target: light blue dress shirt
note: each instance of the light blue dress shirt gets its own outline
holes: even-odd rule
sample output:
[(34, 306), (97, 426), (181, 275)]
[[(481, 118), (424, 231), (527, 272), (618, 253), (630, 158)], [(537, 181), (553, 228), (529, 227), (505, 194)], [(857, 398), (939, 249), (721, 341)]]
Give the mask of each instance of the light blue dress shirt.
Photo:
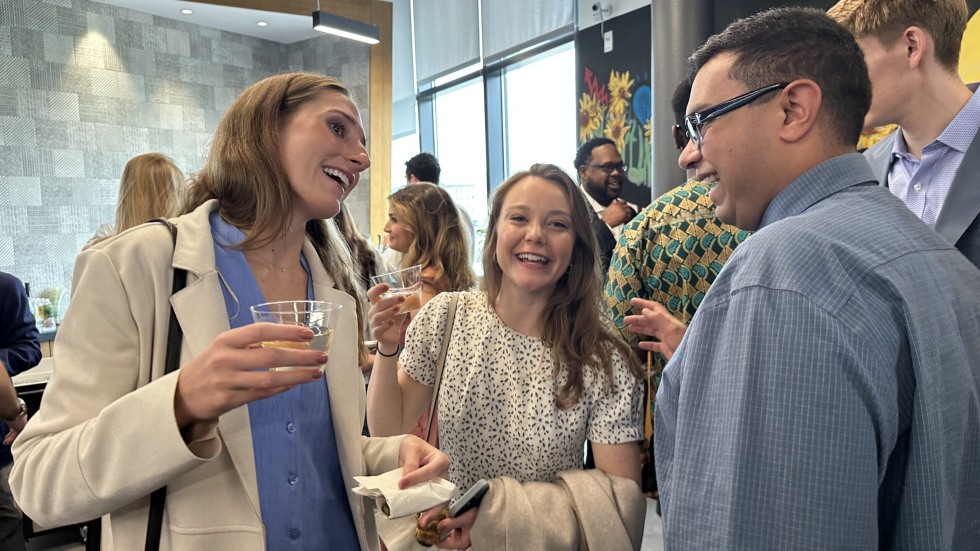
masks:
[[(266, 531), (266, 546), (269, 551), (297, 550), (360, 549), (341, 470), (332, 420), (329, 397), (325, 380), (304, 384), (270, 398), (249, 403), (248, 408), (256, 468), (261, 514)], [(222, 246), (241, 242), (245, 236), (241, 231), (221, 219), (216, 211), (210, 216), (217, 268), (222, 277), (222, 286), (230, 327), (235, 328), (253, 323), (250, 306), (266, 302), (240, 250)], [(312, 277), (308, 277), (307, 299), (313, 299)], [(302, 258), (303, 267), (309, 275), (307, 260)]]
[(973, 96), (938, 137), (923, 148), (921, 160), (909, 153), (904, 137), (900, 130), (896, 135), (892, 152), (896, 159), (892, 164), (888, 176), (888, 188), (930, 227), (934, 227), (953, 181), (969, 147), (980, 128), (980, 94), (974, 92)]
[(850, 154), (823, 162), (788, 185), (767, 207), (759, 231), (738, 247), (710, 289), (677, 352), (666, 367), (657, 397), (655, 449), (663, 512), (665, 549), (717, 550), (878, 549), (941, 550), (980, 549), (980, 272), (885, 189), (877, 186), (863, 157)]

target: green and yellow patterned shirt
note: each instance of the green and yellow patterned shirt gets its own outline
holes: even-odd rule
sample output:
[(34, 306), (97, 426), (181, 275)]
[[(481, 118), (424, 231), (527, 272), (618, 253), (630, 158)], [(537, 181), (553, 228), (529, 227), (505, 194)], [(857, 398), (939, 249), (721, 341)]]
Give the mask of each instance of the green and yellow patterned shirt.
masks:
[[(609, 314), (615, 327), (627, 343), (635, 347), (640, 338), (625, 328), (624, 317), (634, 313), (629, 299), (637, 297), (660, 302), (677, 318), (688, 325), (708, 289), (737, 245), (746, 239), (751, 233), (722, 223), (716, 219), (714, 205), (708, 197), (709, 186), (695, 180), (690, 181), (664, 194), (641, 211), (624, 229), (612, 256), (605, 293)], [(654, 354), (653, 370), (658, 375), (666, 362), (660, 354)]]

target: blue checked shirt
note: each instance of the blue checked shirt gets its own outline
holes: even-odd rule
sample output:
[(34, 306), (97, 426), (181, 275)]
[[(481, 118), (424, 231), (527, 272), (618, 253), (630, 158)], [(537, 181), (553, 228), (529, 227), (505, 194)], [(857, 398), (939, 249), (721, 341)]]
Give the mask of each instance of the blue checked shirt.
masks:
[(666, 367), (657, 398), (655, 449), (663, 513), (666, 550), (873, 549), (952, 550), (980, 548), (980, 272), (876, 182), (865, 160), (855, 153), (822, 162), (790, 184), (767, 207), (760, 230), (738, 247), (709, 290), (678, 351)]
[(921, 160), (909, 153), (902, 132), (897, 132), (892, 153), (897, 159), (892, 163), (888, 177), (888, 188), (900, 199), (923, 221), (933, 228), (935, 224), (958, 169), (980, 126), (980, 94), (975, 92), (970, 100), (936, 139), (923, 148)]

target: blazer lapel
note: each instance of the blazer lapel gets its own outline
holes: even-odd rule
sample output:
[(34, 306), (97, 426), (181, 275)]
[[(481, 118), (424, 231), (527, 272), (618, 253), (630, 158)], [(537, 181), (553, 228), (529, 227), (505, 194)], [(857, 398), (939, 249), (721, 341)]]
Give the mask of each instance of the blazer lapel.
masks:
[(934, 229), (950, 243), (956, 245), (959, 240), (967, 229), (980, 214), (980, 133), (978, 133), (967, 150), (954, 178), (949, 191), (938, 216)]
[[(342, 309), (329, 355), (329, 359), (324, 369), (324, 378), (330, 400), (333, 425), (342, 472), (345, 481), (351, 484), (353, 476), (361, 474), (366, 470), (361, 451), (361, 433), (364, 421), (365, 399), (363, 378), (359, 369), (356, 344), (360, 338), (361, 329), (357, 322), (355, 299), (346, 293), (336, 288), (333, 280), (327, 273), (312, 244), (308, 240), (304, 245), (303, 252), (309, 264), (313, 281), (315, 299), (342, 304)], [(363, 501), (351, 492), (347, 493), (355, 517), (362, 515)]]
[[(178, 221), (178, 239), (174, 257), (174, 266), (188, 270), (188, 281), (186, 287), (171, 298), (171, 303), (183, 330), (184, 344), (181, 355), (181, 366), (200, 354), (220, 333), (230, 329), (222, 292), (220, 277), (216, 269), (208, 213), (218, 205), (215, 201), (211, 208), (198, 208), (193, 215), (182, 217)], [(220, 437), (231, 458), (244, 489), (257, 516), (261, 517), (253, 448), (247, 407), (239, 407), (226, 413), (219, 418), (218, 429)], [(251, 315), (247, 310), (241, 315)], [(202, 216), (195, 216), (203, 210)]]
[(866, 151), (864, 155), (880, 185), (886, 187), (888, 186), (887, 181), (889, 171), (894, 157), (892, 153), (897, 133), (901, 132), (901, 128), (896, 130)]
[[(360, 445), (359, 440), (362, 428), (363, 402), (363, 380), (357, 361), (357, 342), (361, 331), (357, 325), (354, 299), (344, 292), (336, 288), (333, 280), (327, 273), (311, 243), (307, 241), (304, 245), (304, 254), (308, 261), (313, 279), (315, 299), (342, 304), (342, 309), (324, 373), (331, 404), (331, 413), (342, 466), (347, 468), (360, 462)], [(351, 390), (360, 392), (360, 399), (352, 400)]]

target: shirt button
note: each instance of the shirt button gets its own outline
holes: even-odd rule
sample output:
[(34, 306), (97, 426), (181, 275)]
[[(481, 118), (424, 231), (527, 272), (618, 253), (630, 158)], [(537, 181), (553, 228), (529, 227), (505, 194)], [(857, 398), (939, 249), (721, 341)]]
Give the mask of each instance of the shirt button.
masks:
[(294, 423), (290, 422), (288, 422), (285, 428), (288, 433), (294, 433), (296, 429)]
[(923, 186), (922, 185), (921, 183), (916, 183), (913, 185), (913, 189), (918, 192), (919, 191), (921, 190)]
[(298, 476), (294, 474), (290, 474), (288, 478), (288, 484), (293, 485), (297, 484), (298, 480)]
[(298, 540), (301, 535), (301, 531), (295, 528), (290, 530), (289, 535), (290, 539), (293, 540)]

